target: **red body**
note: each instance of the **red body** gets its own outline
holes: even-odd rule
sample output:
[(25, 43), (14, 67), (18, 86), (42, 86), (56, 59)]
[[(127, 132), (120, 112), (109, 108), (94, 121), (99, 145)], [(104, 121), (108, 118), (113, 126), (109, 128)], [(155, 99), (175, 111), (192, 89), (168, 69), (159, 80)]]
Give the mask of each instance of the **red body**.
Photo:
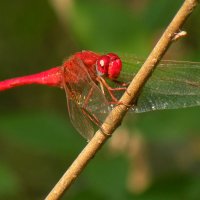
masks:
[[(20, 77), (10, 79), (3, 81), (0, 82), (0, 91), (10, 89), (14, 87), (19, 86), (30, 84), (41, 84), (51, 86), (56, 86), (60, 87), (62, 86), (62, 82), (63, 74), (62, 67), (63, 67), (67, 70), (68, 70), (74, 73), (72, 74), (77, 74), (77, 70), (79, 70), (74, 64), (77, 62), (83, 62), (83, 63), (86, 67), (91, 78), (95, 81), (96, 75), (95, 63), (100, 56), (100, 55), (90, 51), (83, 51), (75, 54), (65, 61), (64, 62), (62, 66), (55, 67), (45, 71), (36, 74)], [(76, 76), (72, 76), (70, 77), (65, 77), (65, 81), (68, 82), (73, 83), (77, 83), (78, 81), (78, 77)]]

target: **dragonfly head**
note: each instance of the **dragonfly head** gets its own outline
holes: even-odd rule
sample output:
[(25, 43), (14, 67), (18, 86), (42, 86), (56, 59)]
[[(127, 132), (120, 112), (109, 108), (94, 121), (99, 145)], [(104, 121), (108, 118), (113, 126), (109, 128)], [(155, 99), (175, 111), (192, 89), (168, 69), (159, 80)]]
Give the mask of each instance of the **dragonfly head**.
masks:
[(110, 79), (117, 79), (120, 74), (122, 68), (122, 64), (121, 60), (117, 55), (113, 53), (111, 53), (104, 55), (100, 56), (98, 60), (96, 62), (96, 70), (98, 75), (101, 76), (105, 76), (109, 78)]

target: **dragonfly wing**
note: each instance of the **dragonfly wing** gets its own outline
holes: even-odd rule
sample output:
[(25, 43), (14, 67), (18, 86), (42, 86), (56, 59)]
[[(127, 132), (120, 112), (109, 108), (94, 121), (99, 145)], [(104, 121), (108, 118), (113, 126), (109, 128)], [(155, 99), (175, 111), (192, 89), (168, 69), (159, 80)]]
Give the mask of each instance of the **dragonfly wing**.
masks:
[(91, 78), (88, 72), (86, 67), (81, 60), (77, 58), (73, 60), (73, 70), (65, 69), (65, 76), (72, 77), (77, 77), (77, 82), (67, 82), (64, 87), (68, 96), (68, 106), (70, 118), (72, 123), (81, 135), (86, 138), (90, 140), (94, 132), (95, 125), (100, 127), (111, 109), (107, 100), (102, 92), (96, 84)]
[(69, 115), (71, 122), (76, 129), (85, 139), (90, 140), (92, 138), (94, 133), (94, 129), (93, 125), (89, 119), (85, 114), (84, 116), (80, 107), (75, 101), (69, 98), (67, 98), (68, 107)]
[[(132, 109), (136, 112), (144, 112), (156, 110), (169, 109), (186, 108), (184, 107), (199, 106), (200, 104), (200, 63), (195, 62), (175, 61), (162, 61), (155, 70), (150, 78), (147, 82), (142, 91), (136, 103), (136, 106)], [(132, 66), (135, 71), (139, 66)], [(130, 67), (132, 62), (126, 62)], [(136, 63), (142, 65), (141, 61)]]
[(171, 109), (183, 108), (187, 107), (198, 106), (200, 105), (200, 63), (181, 62), (169, 61), (163, 61), (158, 67), (155, 71), (150, 79), (145, 86), (138, 100), (135, 112), (145, 112), (154, 110)]

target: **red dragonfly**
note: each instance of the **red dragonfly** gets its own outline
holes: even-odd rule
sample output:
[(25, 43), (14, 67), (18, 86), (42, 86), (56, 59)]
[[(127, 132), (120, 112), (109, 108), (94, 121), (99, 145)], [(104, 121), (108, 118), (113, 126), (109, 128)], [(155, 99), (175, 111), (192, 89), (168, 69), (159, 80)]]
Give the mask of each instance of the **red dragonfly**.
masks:
[[(144, 61), (132, 56), (123, 57), (123, 63), (117, 54), (111, 53), (105, 55), (101, 55), (90, 51), (83, 51), (75, 54), (65, 61), (62, 66), (55, 67), (43, 72), (37, 74), (5, 80), (0, 82), (0, 91), (6, 90), (18, 86), (30, 84), (41, 84), (63, 88), (66, 92), (69, 115), (72, 123), (78, 132), (84, 137), (89, 140), (91, 139), (94, 133), (94, 124), (101, 128), (101, 125), (110, 110), (117, 104), (119, 99), (138, 70)], [(138, 113), (156, 110), (180, 108), (200, 105), (200, 63), (196, 62), (174, 61), (162, 61), (158, 66), (141, 92), (136, 103), (131, 110)]]
[[(122, 83), (116, 80), (120, 73), (122, 68), (122, 63), (119, 57), (115, 53), (110, 53), (105, 55), (101, 55), (90, 51), (83, 51), (75, 54), (65, 61), (62, 66), (55, 67), (43, 72), (31, 75), (9, 79), (0, 82), (0, 91), (10, 89), (14, 87), (19, 86), (30, 84), (40, 84), (52, 86), (56, 86), (64, 89), (66, 93), (67, 101), (67, 105), (69, 113), (70, 118), (72, 123), (79, 133), (84, 137), (89, 140), (91, 139), (94, 133), (94, 123), (100, 127), (107, 115), (110, 110), (111, 103), (117, 103), (117, 99), (112, 92), (117, 91), (121, 91), (126, 89), (125, 87), (111, 88), (106, 82), (103, 77), (104, 76), (115, 82), (120, 85)], [(105, 88), (113, 101), (108, 102), (108, 100), (105, 95)], [(97, 86), (100, 85), (100, 88)]]

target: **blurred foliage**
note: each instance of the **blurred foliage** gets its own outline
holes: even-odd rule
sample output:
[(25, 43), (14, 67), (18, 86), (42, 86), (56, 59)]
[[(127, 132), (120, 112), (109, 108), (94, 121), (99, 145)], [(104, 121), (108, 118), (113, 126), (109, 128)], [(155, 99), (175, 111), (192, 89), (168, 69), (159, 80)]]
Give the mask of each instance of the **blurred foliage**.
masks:
[[(151, 1), (147, 0), (103, 0), (99, 1), (85, 0), (64, 1), (54, 0), (44, 1), (36, 0), (32, 2), (21, 0), (19, 1), (0, 1), (0, 62), (1, 80), (11, 77), (38, 72), (53, 66), (60, 65), (65, 58), (77, 51), (85, 49), (101, 52), (111, 51), (125, 53), (132, 53), (144, 57), (148, 54), (166, 26), (174, 15), (181, 4), (181, 0), (174, 1), (170, 0)], [(152, 199), (199, 199), (200, 137), (199, 108), (191, 108), (189, 109), (163, 111), (134, 115), (130, 115), (124, 121), (125, 133), (118, 133), (111, 138), (111, 142), (116, 143), (116, 149), (109, 144), (97, 155), (75, 183), (65, 195), (69, 199), (137, 199), (141, 200)], [(70, 123), (67, 114), (65, 95), (62, 91), (56, 88), (48, 88), (41, 86), (28, 86), (0, 93), (1, 100), (0, 111), (0, 199), (43, 199), (67, 168), (86, 143), (76, 132)], [(166, 58), (198, 61), (200, 48), (199, 13), (197, 9), (188, 20), (184, 27), (188, 33), (188, 37), (175, 43), (166, 54)], [(126, 135), (127, 139), (116, 139)], [(142, 140), (138, 139), (137, 134)], [(148, 184), (144, 185), (145, 180)]]

